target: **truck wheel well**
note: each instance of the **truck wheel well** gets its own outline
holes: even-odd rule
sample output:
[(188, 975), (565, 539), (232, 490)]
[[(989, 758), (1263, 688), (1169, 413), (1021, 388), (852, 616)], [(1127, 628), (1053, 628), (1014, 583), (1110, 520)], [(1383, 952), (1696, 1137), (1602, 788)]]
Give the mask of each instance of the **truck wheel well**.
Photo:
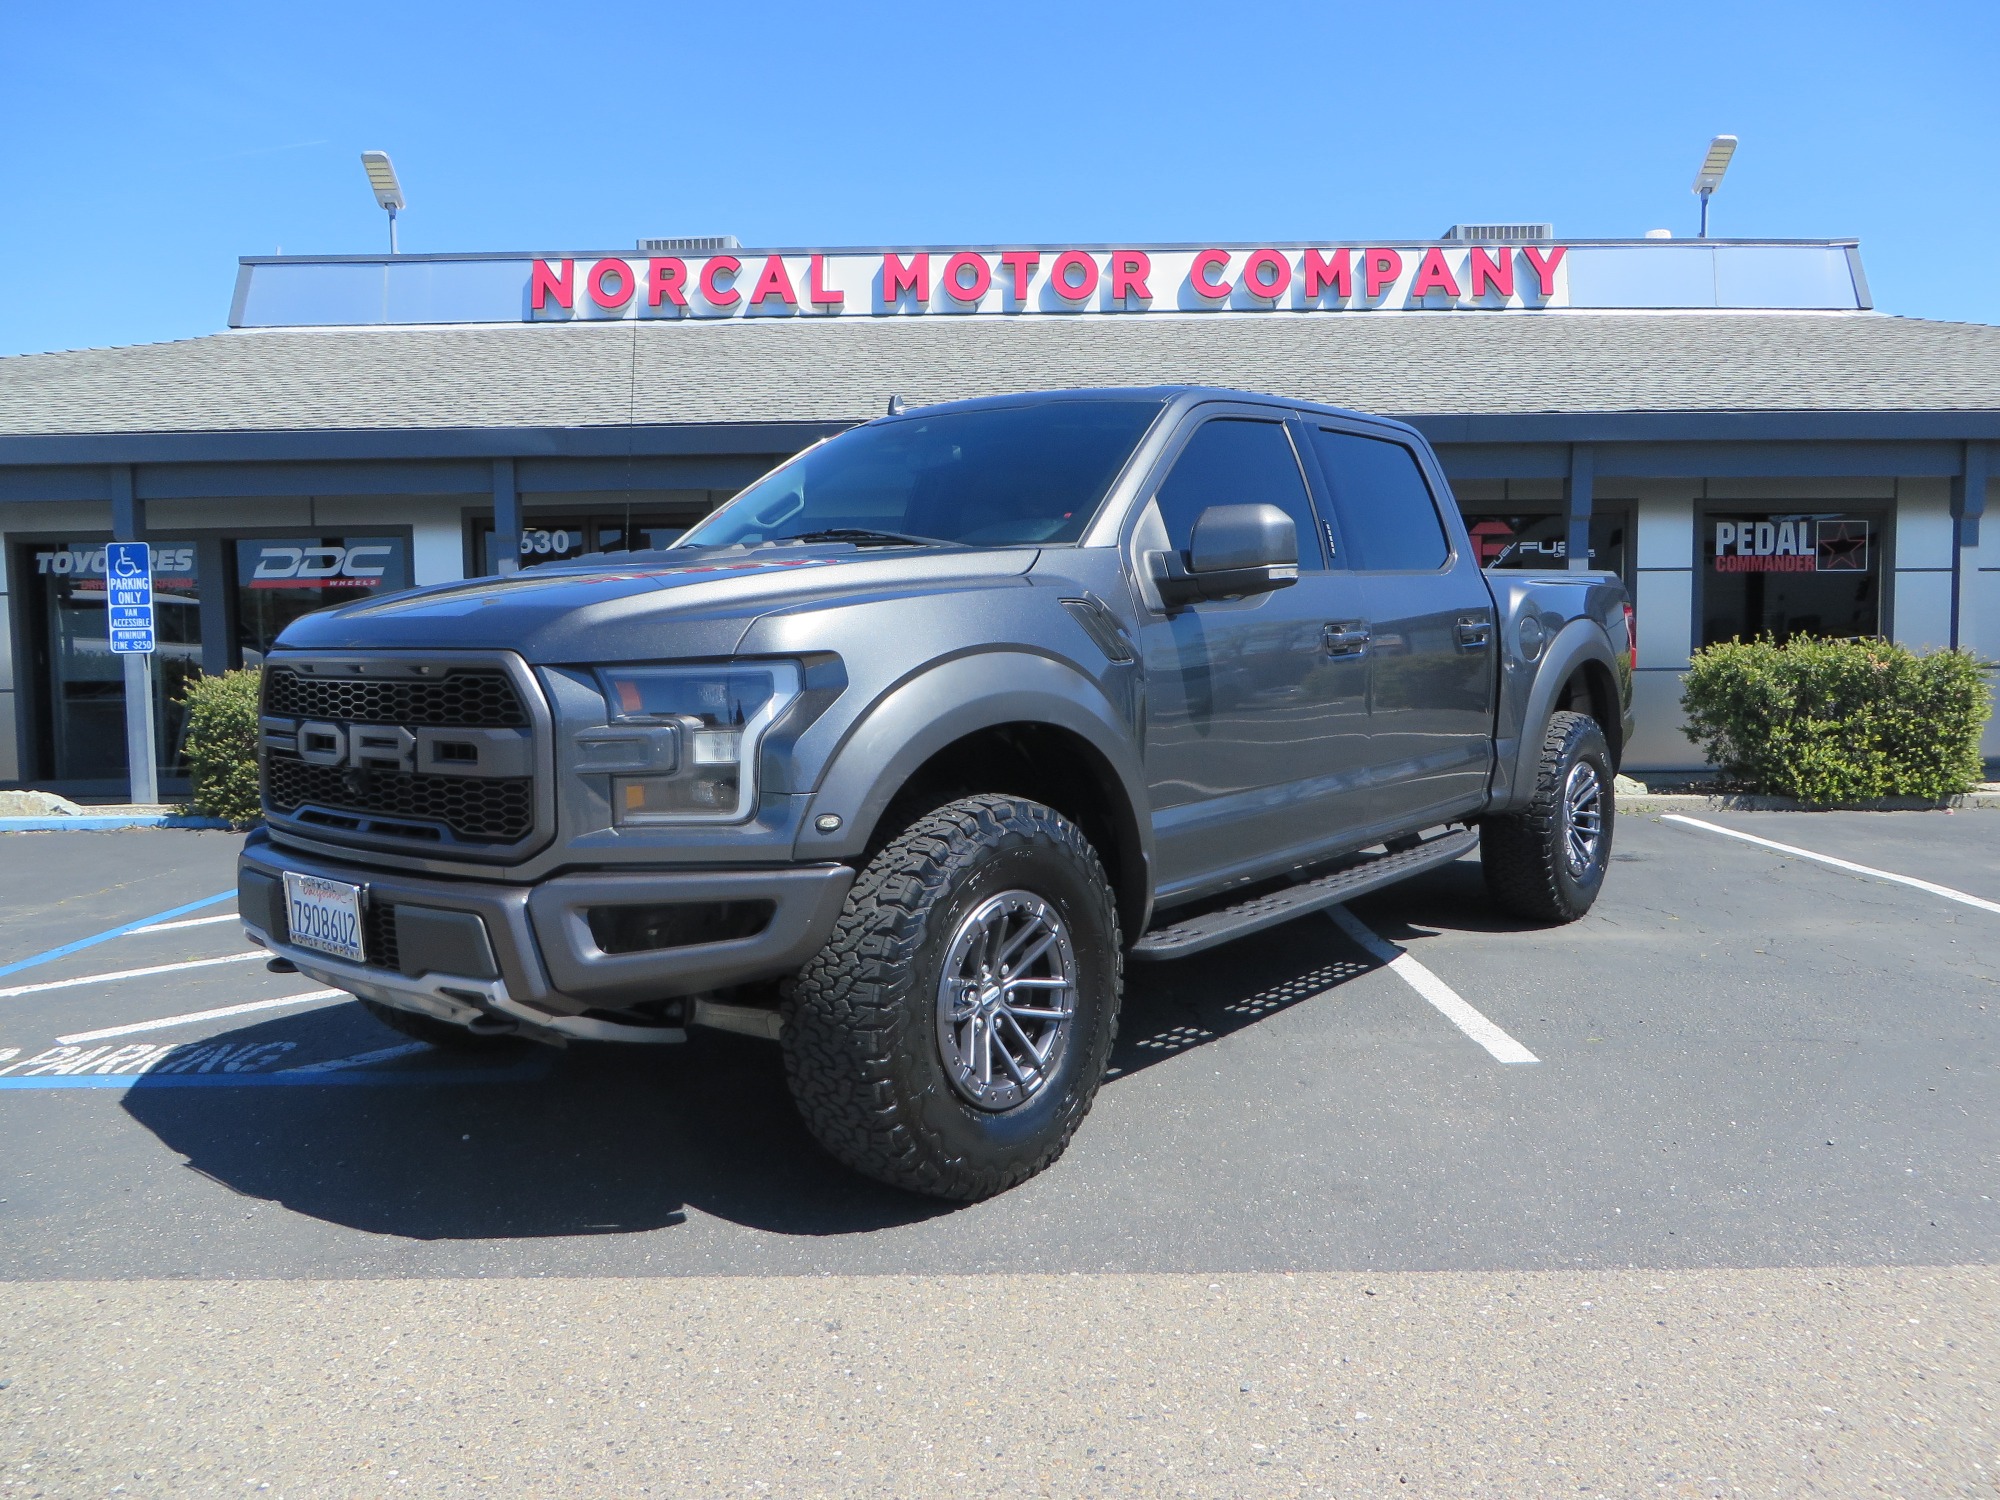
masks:
[(1622, 761), (1622, 726), (1617, 689), (1611, 673), (1601, 662), (1587, 661), (1580, 664), (1566, 681), (1553, 706), (1553, 711), (1566, 711), (1587, 714), (1597, 721), (1604, 734), (1615, 771)]
[(987, 727), (949, 744), (916, 769), (891, 799), (870, 835), (864, 858), (870, 859), (924, 813), (965, 796), (980, 793), (1010, 794), (1032, 799), (1056, 810), (1080, 828), (1098, 852), (1112, 883), (1126, 940), (1136, 939), (1146, 912), (1148, 897), (1145, 858), (1135, 816), (1116, 772), (1099, 750), (1080, 735), (1046, 723), (1022, 722)]

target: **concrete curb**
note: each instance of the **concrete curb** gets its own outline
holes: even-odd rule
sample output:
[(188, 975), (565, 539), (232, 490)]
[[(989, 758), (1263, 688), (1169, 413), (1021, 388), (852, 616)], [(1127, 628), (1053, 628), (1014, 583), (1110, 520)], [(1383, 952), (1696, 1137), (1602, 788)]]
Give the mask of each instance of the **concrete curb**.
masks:
[(172, 814), (116, 814), (97, 816), (84, 814), (63, 816), (0, 818), (0, 832), (94, 832), (141, 828), (224, 830), (234, 827), (227, 820)]
[(1883, 812), (2000, 809), (2000, 792), (1976, 791), (1938, 802), (1906, 797), (1877, 799), (1841, 804), (1813, 804), (1786, 797), (1739, 794), (1676, 794), (1620, 793), (1615, 797), (1618, 812), (1783, 811), (1860, 811)]

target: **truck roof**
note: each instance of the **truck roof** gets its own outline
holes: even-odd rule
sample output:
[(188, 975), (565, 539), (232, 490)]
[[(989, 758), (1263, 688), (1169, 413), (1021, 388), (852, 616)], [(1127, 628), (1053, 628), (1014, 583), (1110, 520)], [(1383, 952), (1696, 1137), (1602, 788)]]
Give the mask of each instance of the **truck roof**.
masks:
[(1193, 384), (1164, 384), (1146, 387), (1093, 387), (1019, 391), (914, 407), (876, 421), (899, 420), (925, 414), (1015, 405), (1027, 401), (1082, 401), (1120, 399), (1158, 400), (1165, 406), (1182, 407), (1219, 400), (1269, 404), (1393, 428), (1412, 437), (1420, 437), (1415, 428), (1387, 416), (1276, 394)]

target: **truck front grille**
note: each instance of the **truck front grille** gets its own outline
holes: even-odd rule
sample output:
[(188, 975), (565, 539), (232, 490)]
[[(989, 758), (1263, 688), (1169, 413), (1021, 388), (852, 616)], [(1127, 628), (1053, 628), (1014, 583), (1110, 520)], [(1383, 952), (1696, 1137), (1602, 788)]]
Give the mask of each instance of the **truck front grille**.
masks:
[(527, 836), (533, 825), (533, 783), (531, 778), (473, 778), (369, 771), (357, 776), (339, 767), (313, 765), (273, 752), (267, 766), (267, 796), (272, 810), (314, 825), (353, 832), (387, 833), (397, 837), (439, 838), (438, 826), (468, 843), (511, 844)]
[(364, 914), (364, 950), (366, 963), (386, 969), (398, 969), (400, 965), (396, 915), (396, 909), (392, 904), (369, 902)]
[(497, 669), (463, 668), (449, 670), (436, 680), (328, 678), (308, 677), (287, 667), (273, 666), (265, 672), (265, 713), (295, 718), (373, 724), (467, 727), (526, 727), (531, 720), (508, 674)]
[(547, 731), (533, 679), (507, 664), (426, 660), (388, 652), (318, 657), (280, 656), (264, 668), (261, 727), (264, 808), (275, 827), (337, 842), (492, 859), (508, 858), (536, 833), (547, 800), (535, 781), (535, 740)]

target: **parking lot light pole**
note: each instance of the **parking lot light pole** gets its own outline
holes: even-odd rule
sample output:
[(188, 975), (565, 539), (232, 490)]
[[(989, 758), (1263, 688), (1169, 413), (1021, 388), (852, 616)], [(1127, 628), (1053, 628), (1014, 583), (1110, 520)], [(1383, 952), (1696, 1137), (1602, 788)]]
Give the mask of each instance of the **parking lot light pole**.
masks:
[(1710, 198), (1721, 183), (1738, 143), (1737, 136), (1724, 134), (1714, 137), (1691, 189), (1700, 197), (1700, 221), (1699, 238), (1706, 238), (1708, 234), (1708, 214)]
[(360, 155), (378, 205), (386, 211), (389, 225), (390, 251), (391, 256), (398, 254), (396, 219), (398, 211), (406, 206), (405, 198), (393, 165), (387, 153), (379, 150), (366, 150)]

